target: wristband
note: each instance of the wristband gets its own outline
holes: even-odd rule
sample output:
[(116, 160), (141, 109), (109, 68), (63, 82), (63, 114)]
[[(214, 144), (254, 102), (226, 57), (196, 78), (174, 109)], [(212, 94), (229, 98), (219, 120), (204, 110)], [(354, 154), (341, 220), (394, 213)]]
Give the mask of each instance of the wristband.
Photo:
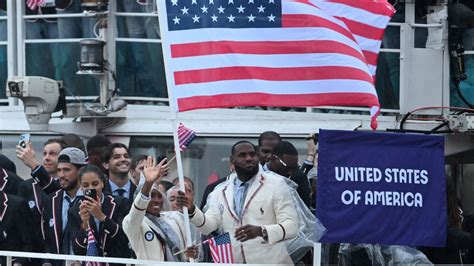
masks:
[[(196, 207), (195, 207), (193, 212), (188, 214), (191, 219), (195, 214), (196, 212)], [(188, 209), (188, 211), (189, 211), (189, 210)]]
[(267, 231), (264, 226), (261, 226), (261, 228), (262, 238), (266, 241), (268, 241), (268, 235)]
[(315, 156), (315, 154), (308, 154), (308, 156), (316, 157)]

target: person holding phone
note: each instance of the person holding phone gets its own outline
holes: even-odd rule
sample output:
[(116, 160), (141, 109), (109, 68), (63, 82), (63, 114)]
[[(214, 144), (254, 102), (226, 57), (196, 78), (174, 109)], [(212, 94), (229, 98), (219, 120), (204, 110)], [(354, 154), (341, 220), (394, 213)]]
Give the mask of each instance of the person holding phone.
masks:
[[(54, 181), (59, 184), (61, 189), (54, 193), (45, 197), (43, 203), (41, 227), (45, 240), (45, 246), (43, 252), (55, 254), (72, 254), (71, 243), (78, 227), (72, 225), (71, 218), (67, 213), (77, 200), (81, 194), (79, 187), (78, 177), (80, 168), (87, 164), (85, 153), (77, 148), (65, 148), (59, 153), (58, 162), (58, 181)], [(53, 261), (45, 260), (44, 263), (50, 263), (54, 265), (61, 265), (60, 261)]]
[(107, 257), (115, 257), (130, 258), (132, 254), (128, 246), (128, 240), (121, 227), (122, 221), (126, 214), (129, 207), (125, 198), (113, 195), (104, 191), (105, 178), (100, 168), (94, 165), (88, 165), (80, 169), (79, 176), (79, 183), (84, 195), (80, 200), (76, 202), (69, 212), (72, 217), (73, 226), (79, 228), (72, 243), (73, 249), (75, 255), (86, 255), (87, 251), (87, 243), (89, 230), (92, 230), (96, 240), (100, 256)]

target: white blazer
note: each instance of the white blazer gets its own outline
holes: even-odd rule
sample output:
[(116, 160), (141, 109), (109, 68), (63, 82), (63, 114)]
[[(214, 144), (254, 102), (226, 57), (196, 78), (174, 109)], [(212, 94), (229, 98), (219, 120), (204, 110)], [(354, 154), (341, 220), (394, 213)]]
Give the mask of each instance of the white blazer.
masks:
[[(146, 209), (150, 201), (149, 199), (145, 199), (140, 193), (136, 197), (133, 205), (128, 215), (124, 219), (122, 223), (123, 230), (127, 236), (134, 251), (138, 259), (164, 261), (165, 258), (164, 253), (166, 251), (151, 228), (154, 227), (152, 222), (146, 217), (145, 218)], [(177, 212), (162, 212), (161, 214), (163, 219), (166, 219), (180, 239), (180, 250), (184, 249), (186, 241), (182, 214)]]
[[(298, 228), (298, 218), (295, 205), (288, 186), (282, 177), (271, 172), (263, 172), (261, 167), (248, 191), (245, 199), (241, 221), (234, 212), (234, 179), (238, 177), (233, 173), (227, 181), (218, 187), (209, 195), (208, 208), (205, 214), (197, 208), (191, 221), (203, 234), (207, 234), (219, 228), (222, 232), (230, 232), (234, 262), (258, 264), (266, 263), (273, 264), (293, 264), (286, 249), (286, 244), (281, 240), (290, 239), (296, 237)], [(237, 241), (234, 237), (236, 228), (248, 224), (259, 226), (264, 226), (268, 234), (268, 242), (265, 242), (261, 236), (244, 242)]]

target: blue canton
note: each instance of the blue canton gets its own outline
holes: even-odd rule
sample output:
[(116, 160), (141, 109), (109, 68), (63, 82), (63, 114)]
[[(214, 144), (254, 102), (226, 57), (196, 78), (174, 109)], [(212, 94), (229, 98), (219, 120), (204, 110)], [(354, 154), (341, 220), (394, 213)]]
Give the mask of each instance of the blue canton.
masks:
[(168, 26), (170, 31), (177, 30), (208, 28), (270, 28), (281, 27), (281, 17), (282, 13), (281, 4), (281, 0), (166, 0), (166, 7), (168, 15)]
[(223, 234), (222, 234), (215, 237), (214, 238), (214, 239), (216, 243), (216, 245), (220, 245), (229, 244), (231, 243), (230, 237), (228, 232)]

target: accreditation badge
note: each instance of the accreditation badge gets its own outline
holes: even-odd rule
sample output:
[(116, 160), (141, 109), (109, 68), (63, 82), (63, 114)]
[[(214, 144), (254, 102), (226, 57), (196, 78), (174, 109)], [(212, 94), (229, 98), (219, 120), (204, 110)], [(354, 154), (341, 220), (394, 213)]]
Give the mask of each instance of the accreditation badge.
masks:
[(145, 234), (145, 240), (150, 241), (152, 241), (154, 238), (154, 233), (151, 231), (147, 231)]

